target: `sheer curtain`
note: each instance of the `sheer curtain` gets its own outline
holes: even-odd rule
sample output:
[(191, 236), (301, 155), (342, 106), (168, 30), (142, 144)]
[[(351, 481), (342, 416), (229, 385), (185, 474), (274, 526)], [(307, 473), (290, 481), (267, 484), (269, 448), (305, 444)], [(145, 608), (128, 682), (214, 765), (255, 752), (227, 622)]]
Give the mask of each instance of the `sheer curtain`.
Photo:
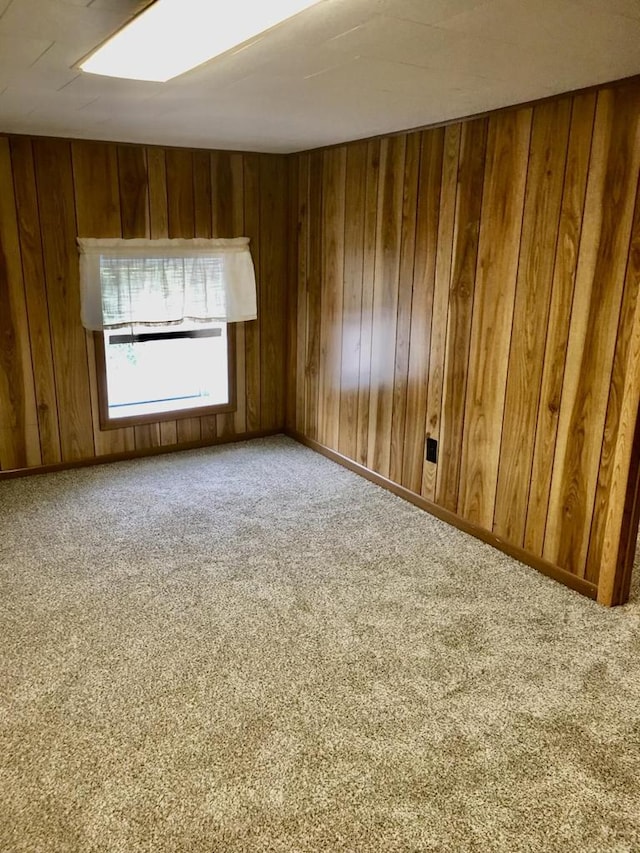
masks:
[(79, 238), (82, 323), (89, 330), (148, 324), (174, 324), (184, 320), (240, 322), (257, 318), (255, 270), (249, 249), (249, 237), (232, 239), (170, 239), (164, 240)]

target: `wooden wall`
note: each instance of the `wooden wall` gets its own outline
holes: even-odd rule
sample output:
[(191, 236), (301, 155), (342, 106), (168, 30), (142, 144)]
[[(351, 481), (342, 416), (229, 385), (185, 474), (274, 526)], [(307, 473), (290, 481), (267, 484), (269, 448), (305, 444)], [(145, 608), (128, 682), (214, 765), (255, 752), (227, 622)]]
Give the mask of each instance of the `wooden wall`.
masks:
[[(284, 157), (16, 137), (0, 137), (0, 470), (68, 463), (108, 455), (279, 430), (285, 421), (284, 336), (287, 263), (287, 165)], [(236, 350), (238, 405), (237, 412), (106, 431), (100, 431), (93, 338), (80, 325), (77, 237), (229, 237), (250, 236), (259, 289), (259, 320), (237, 325)]]
[[(640, 84), (635, 81), (438, 128), (286, 157), (0, 136), (0, 471), (30, 468), (279, 430), (283, 427), (368, 469), (462, 526), (567, 579), (607, 604), (624, 600), (640, 500), (637, 483), (640, 430), (636, 430), (640, 384)], [(237, 412), (110, 431), (100, 431), (93, 341), (80, 326), (76, 236), (238, 236), (250, 236), (259, 283), (259, 320), (237, 326)], [(438, 464), (424, 461), (425, 436), (439, 440)]]
[[(640, 85), (637, 81), (429, 130), (300, 154), (290, 160), (290, 187), (298, 236), (290, 296), (287, 428), (368, 468), (461, 520), (466, 528), (487, 532), (537, 565), (545, 564), (580, 580), (580, 589), (599, 593), (605, 603), (623, 599), (620, 536), (639, 395), (640, 200), (637, 195), (640, 160)], [(439, 440), (438, 464), (425, 462), (425, 435)]]

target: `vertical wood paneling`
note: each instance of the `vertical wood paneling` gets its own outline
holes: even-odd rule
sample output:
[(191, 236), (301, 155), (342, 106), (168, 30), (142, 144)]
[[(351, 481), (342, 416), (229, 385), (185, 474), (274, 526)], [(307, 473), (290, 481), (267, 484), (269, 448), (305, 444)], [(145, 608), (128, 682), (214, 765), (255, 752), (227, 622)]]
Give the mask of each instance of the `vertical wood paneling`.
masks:
[(173, 238), (193, 238), (195, 234), (195, 211), (193, 157), (193, 152), (183, 149), (167, 149), (165, 154), (168, 222), (168, 237)]
[(514, 314), (508, 370), (494, 522), (494, 530), (498, 535), (519, 546), (523, 544), (545, 348), (560, 209), (564, 180), (571, 107), (571, 101), (567, 98), (536, 107), (533, 121)]
[(305, 417), (308, 437), (316, 439), (318, 434), (318, 399), (320, 356), (321, 310), (322, 237), (319, 225), (322, 221), (323, 199), (323, 156), (321, 152), (314, 152), (310, 155), (309, 172), (309, 220), (311, 224), (309, 230), (307, 266), (307, 343), (305, 365), (306, 391), (305, 398)]
[(399, 272), (395, 362), (393, 388), (393, 402), (389, 475), (392, 480), (402, 482), (407, 399), (414, 261), (415, 257), (417, 206), (421, 148), (419, 134), (412, 134), (407, 139), (406, 148), (401, 231), (401, 247)]
[[(640, 466), (631, 457), (640, 442), (635, 426), (640, 392), (640, 294), (637, 208), (632, 228), (640, 162), (640, 83), (633, 81), (436, 129), (298, 155), (298, 177), (312, 163), (298, 187), (298, 259), (296, 424), (299, 431), (416, 493), (528, 554), (598, 585), (603, 603), (621, 602), (628, 589), (632, 529), (640, 511), (634, 503)], [(340, 319), (325, 294), (341, 285), (328, 265), (342, 221), (322, 199), (336, 190), (329, 163), (346, 156), (345, 229), (341, 348), (327, 333)], [(322, 328), (322, 366), (341, 360), (340, 425), (336, 439), (333, 404), (318, 376), (317, 331)], [(425, 462), (425, 435), (439, 440), (438, 463)]]
[(140, 146), (119, 145), (117, 149), (117, 164), (119, 185), (121, 224), (122, 236), (127, 239), (142, 238), (148, 238), (150, 234), (147, 161), (145, 149)]
[(70, 143), (64, 141), (38, 140), (33, 141), (46, 284), (53, 349), (62, 461), (66, 462), (95, 457), (95, 451), (85, 332), (80, 323), (79, 267), (76, 240), (77, 233)]
[[(260, 260), (261, 256), (260, 235), (260, 179), (259, 156), (249, 154), (244, 160), (244, 212), (245, 236), (249, 236), (252, 256), (256, 272), (258, 305), (258, 314), (262, 316), (262, 304), (261, 299), (262, 289)], [(261, 324), (257, 321), (250, 321), (245, 324), (245, 353), (246, 413), (247, 430), (253, 431), (261, 429), (261, 366), (260, 362), (261, 346)]]
[(542, 556), (558, 426), (558, 421), (580, 241), (596, 99), (594, 93), (576, 97), (573, 104), (563, 195), (555, 256), (551, 303), (548, 322), (528, 506), (524, 545), (527, 550), (537, 555)]
[[(313, 296), (327, 286), (320, 264), (335, 223), (323, 218), (321, 200), (330, 183), (319, 167), (299, 188), (297, 207), (305, 215), (297, 246), (308, 287), (297, 303), (297, 331), (305, 329), (305, 370), (296, 379), (296, 425), (301, 432), (429, 500), (528, 556), (585, 579), (592, 590), (601, 580), (600, 601), (621, 602), (627, 590), (633, 531), (640, 509), (635, 503), (640, 466), (631, 454), (640, 447), (640, 431), (635, 428), (640, 390), (640, 321), (636, 226), (632, 224), (640, 164), (640, 83), (632, 81), (509, 111), (436, 129), (367, 142), (367, 162), (363, 163), (364, 142), (335, 148), (347, 157), (344, 290), (342, 325), (341, 417), (338, 443), (319, 422), (327, 401), (321, 387), (319, 404), (313, 335), (327, 318)], [(398, 163), (408, 179), (417, 148), (420, 152), (416, 194), (410, 182), (399, 192)], [(424, 435), (439, 440), (438, 463), (425, 462)], [(356, 412), (354, 416), (352, 371), (359, 359)], [(321, 151), (298, 156), (298, 163), (319, 162)]]
[(602, 571), (599, 599), (610, 605), (614, 597), (616, 570), (626, 567), (618, 565), (618, 545), (623, 518), (636, 421), (639, 411), (640, 389), (640, 185), (637, 195), (623, 299), (617, 337), (597, 485), (586, 571), (587, 579), (598, 579)]
[[(0, 468), (85, 459), (117, 447), (133, 448), (133, 431), (101, 432), (92, 415), (93, 358), (79, 320), (77, 236), (249, 236), (258, 279), (259, 319), (237, 330), (238, 410), (234, 415), (151, 425), (135, 429), (136, 448), (206, 439), (283, 425), (287, 423), (495, 534), (600, 587), (601, 602), (622, 601), (628, 582), (629, 537), (635, 516), (632, 449), (640, 447), (636, 419), (640, 389), (640, 289), (637, 192), (640, 163), (640, 87), (636, 82), (438, 129), (286, 157), (14, 138), (0, 143), (0, 175), (5, 192), (0, 200), (0, 325), (5, 345), (0, 356)], [(439, 439), (439, 463), (424, 463), (424, 435)]]
[[(99, 236), (119, 238), (122, 234), (118, 173), (117, 148), (107, 143), (73, 142), (72, 155), (78, 237), (94, 237)], [(134, 428), (100, 431), (99, 400), (96, 370), (95, 347), (93, 333), (87, 333), (87, 352), (90, 386), (95, 449), (97, 455), (105, 455), (133, 449), (135, 445)]]
[[(438, 440), (440, 436), (440, 426), (449, 294), (451, 279), (453, 237), (454, 237), (458, 173), (461, 138), (461, 125), (451, 125), (445, 131), (438, 236), (436, 256), (435, 284), (430, 333), (430, 346), (428, 362), (427, 412), (426, 417), (426, 436)], [(422, 494), (430, 500), (435, 500), (437, 480), (437, 468), (435, 463), (424, 461), (423, 466)], [(424, 456), (424, 445), (420, 450)]]
[(28, 336), (21, 331), (27, 328), (27, 311), (23, 278), (16, 207), (13, 186), (10, 149), (8, 139), (0, 139), (0, 263), (0, 469), (18, 468), (41, 464), (41, 456), (33, 371)]
[(60, 463), (61, 452), (52, 346), (40, 231), (40, 220), (31, 140), (22, 136), (11, 139), (12, 166), (26, 302), (28, 317), (29, 340), (34, 376), (41, 456), (41, 462), (46, 465)]
[(531, 109), (498, 114), (490, 120), (480, 236), (478, 270), (475, 292), (462, 455), (459, 512), (466, 519), (488, 529), (492, 527), (496, 492), (508, 359), (515, 294), (531, 123)]
[(342, 339), (343, 315), (343, 294), (345, 243), (345, 212), (346, 152), (343, 147), (324, 152), (324, 183), (322, 233), (323, 237), (321, 304), (319, 399), (318, 406), (319, 440), (328, 446), (337, 447), (339, 442)]
[(298, 260), (299, 242), (297, 236), (298, 223), (299, 177), (298, 158), (291, 157), (287, 160), (288, 178), (288, 214), (287, 233), (288, 255), (286, 304), (286, 355), (285, 374), (286, 380), (285, 403), (285, 426), (288, 431), (296, 430), (296, 404), (298, 332)]
[(451, 271), (446, 337), (439, 454), (437, 469), (437, 502), (453, 512), (457, 511), (464, 421), (464, 415), (479, 236), (488, 125), (487, 118), (463, 124), (461, 137)]
[(260, 363), (261, 393), (261, 428), (267, 430), (276, 429), (284, 423), (285, 413), (284, 391), (285, 387), (285, 364), (284, 357), (287, 256), (288, 248), (286, 244), (288, 187), (287, 182), (287, 166), (285, 157), (263, 155), (259, 157), (260, 179), (260, 298), (261, 312), (272, 319), (261, 327)]
[(364, 235), (367, 162), (367, 142), (348, 147), (346, 154), (346, 173), (344, 231), (344, 273), (340, 394), (339, 451), (350, 458), (355, 458), (357, 453), (357, 416), (361, 339), (363, 274), (365, 254)]
[(576, 574), (584, 574), (609, 391), (640, 162), (640, 136), (639, 132), (640, 93), (636, 87), (599, 92), (592, 155), (592, 170), (588, 185), (583, 236), (580, 251), (576, 284), (576, 302), (580, 304), (570, 335), (560, 417), (559, 433), (567, 439), (557, 444), (544, 554), (560, 566)]
[(301, 155), (295, 162), (298, 168), (297, 225), (297, 262), (296, 275), (297, 301), (296, 368), (295, 411), (296, 430), (302, 433), (306, 433), (306, 392), (307, 388), (306, 373), (307, 329), (307, 262), (309, 243), (309, 217), (308, 213), (309, 189), (309, 155)]
[(146, 152), (148, 168), (148, 181), (150, 235), (152, 239), (159, 239), (168, 237), (169, 229), (168, 220), (167, 182), (165, 150), (158, 148), (148, 148)]
[(431, 332), (440, 208), (440, 200), (444, 147), (444, 130), (437, 130), (421, 134), (421, 154), (413, 279), (406, 409), (402, 485), (420, 494), (423, 477), (429, 356), (431, 345)]
[[(287, 159), (228, 153), (91, 142), (73, 142), (0, 136), (0, 320), (3, 345), (0, 349), (0, 468), (23, 468), (89, 459), (107, 454), (215, 440), (261, 429), (261, 385), (271, 429), (284, 427), (285, 379), (285, 303), (287, 274)], [(243, 323), (231, 327), (236, 344), (237, 406), (233, 414), (209, 418), (188, 418), (118, 430), (100, 431), (94, 341), (80, 325), (78, 237), (212, 237), (214, 226), (219, 236), (250, 236), (258, 275), (269, 281), (270, 295), (264, 300), (254, 330), (248, 370)], [(260, 271), (260, 241), (271, 244)], [(260, 352), (261, 327), (266, 329), (264, 355)], [(253, 424), (247, 424), (247, 398), (251, 404)], [(245, 230), (245, 208), (248, 213), (249, 231)], [(245, 192), (245, 171), (249, 176), (249, 189)]]
[(373, 303), (376, 253), (377, 211), (379, 184), (381, 147), (378, 139), (367, 144), (367, 162), (364, 219), (364, 249), (362, 291), (362, 315), (360, 333), (360, 351), (356, 450), (358, 463), (366, 464), (368, 455), (371, 373), (371, 354), (373, 323)]
[[(627, 409), (623, 402), (621, 420), (622, 427), (620, 451), (614, 464), (614, 487), (611, 492), (604, 535), (604, 543), (598, 583), (598, 602), (607, 606), (625, 604), (629, 597), (637, 547), (638, 533), (640, 529), (640, 420), (640, 410), (635, 419), (635, 428), (630, 447), (627, 442), (625, 417)], [(636, 371), (625, 384), (630, 393), (624, 397), (634, 397), (630, 406), (634, 406), (640, 394), (637, 381), (640, 376), (640, 327), (636, 324), (633, 335), (633, 347), (634, 355), (630, 362)], [(640, 319), (637, 305), (635, 318)], [(621, 485), (626, 479), (626, 491)]]
[(371, 389), (369, 407), (368, 467), (385, 476), (389, 476), (391, 448), (391, 429), (392, 425), (399, 272), (402, 237), (402, 227), (404, 176), (407, 136), (403, 135), (382, 140), (378, 200), (371, 356)]

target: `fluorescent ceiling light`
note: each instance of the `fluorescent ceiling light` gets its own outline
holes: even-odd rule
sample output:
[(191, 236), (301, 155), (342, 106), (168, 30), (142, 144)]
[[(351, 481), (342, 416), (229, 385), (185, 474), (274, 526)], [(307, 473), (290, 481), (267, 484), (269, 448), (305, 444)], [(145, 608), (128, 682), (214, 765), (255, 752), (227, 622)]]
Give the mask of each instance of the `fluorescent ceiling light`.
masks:
[(157, 0), (80, 64), (82, 70), (94, 74), (131, 79), (164, 82), (185, 72), (235, 47), (321, 1), (316, 0), (225, 0)]

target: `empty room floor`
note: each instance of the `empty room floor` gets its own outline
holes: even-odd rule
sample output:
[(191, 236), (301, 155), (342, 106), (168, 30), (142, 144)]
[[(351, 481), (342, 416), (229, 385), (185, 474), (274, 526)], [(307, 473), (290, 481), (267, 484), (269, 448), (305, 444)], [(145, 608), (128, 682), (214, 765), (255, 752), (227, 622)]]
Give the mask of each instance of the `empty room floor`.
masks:
[(284, 437), (0, 482), (0, 637), (2, 652), (0, 727), (0, 850), (12, 853), (205, 853), (247, 851), (509, 851), (634, 851), (640, 849), (640, 602), (637, 589), (626, 607), (607, 611)]

